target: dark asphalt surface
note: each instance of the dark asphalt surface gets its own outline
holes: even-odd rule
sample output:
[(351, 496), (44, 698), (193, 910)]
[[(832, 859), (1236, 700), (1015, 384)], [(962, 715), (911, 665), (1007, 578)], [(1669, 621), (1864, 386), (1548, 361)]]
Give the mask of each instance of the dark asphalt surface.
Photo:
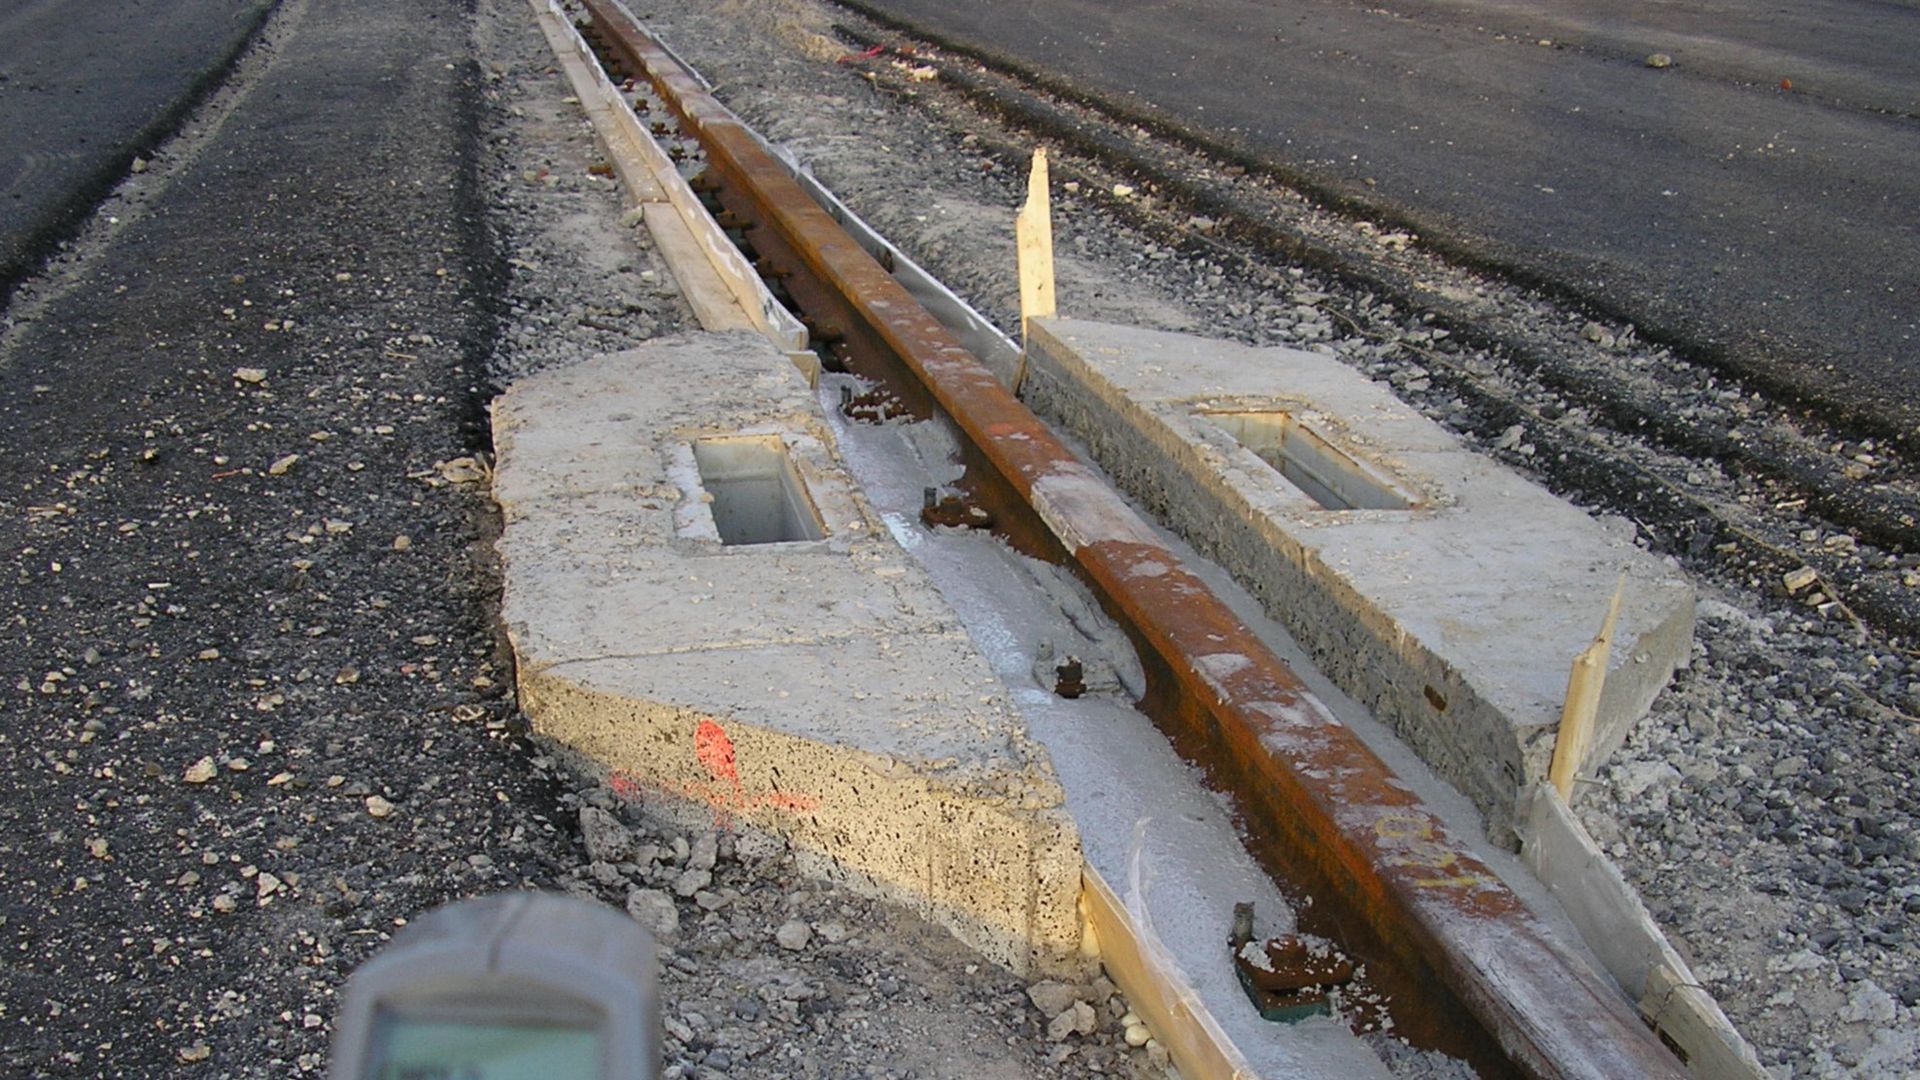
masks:
[(11, 0), (0, 6), (0, 301), (58, 240), (64, 237), (126, 172), (136, 153), (151, 153), (199, 98), (215, 85), (277, 0), (126, 0), (107, 4), (68, 0)]
[[(861, 0), (855, 5), (1246, 151), (1323, 194), (1375, 206), (1473, 258), (1583, 298), (1598, 312), (1619, 314), (1843, 419), (1898, 433), (1920, 425), (1920, 180), (1920, 7), (1909, 1), (1825, 0), (1787, 7), (1747, 0), (1672, 5), (1636, 0), (1313, 2), (1301, 0), (976, 0)], [(1675, 66), (1657, 71), (1643, 62), (1653, 52), (1669, 53)]]
[(496, 639), (497, 588), (485, 483), (441, 484), (434, 464), (484, 449), (486, 378), (501, 279), (479, 169), (482, 86), (460, 0), (289, 0), (268, 30), (272, 55), (209, 136), (90, 259), (58, 269), (35, 319), (0, 338), (0, 768), (0, 1074), (19, 1077), (295, 1076), (321, 1069), (341, 980), (403, 920), (449, 898), (552, 879), (576, 858), (555, 797), (509, 737), (511, 667)]

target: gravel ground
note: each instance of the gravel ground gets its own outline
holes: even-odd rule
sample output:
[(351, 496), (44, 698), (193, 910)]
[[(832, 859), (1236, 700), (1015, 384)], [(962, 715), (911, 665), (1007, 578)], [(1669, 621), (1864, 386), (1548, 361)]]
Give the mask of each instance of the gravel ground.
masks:
[[(0, 548), (11, 567), (0, 762), (0, 1063), (20, 1076), (283, 1075), (322, 1067), (335, 992), (396, 925), (440, 901), (528, 883), (599, 896), (668, 931), (669, 1066), (673, 1076), (1068, 1076), (1159, 1072), (1148, 1055), (1117, 1043), (1122, 1002), (1096, 980), (1034, 993), (908, 914), (804, 882), (770, 845), (668, 822), (602, 788), (520, 736), (496, 616), (483, 406), (505, 379), (688, 323), (664, 273), (629, 228), (517, 0), (286, 0), (233, 82), (107, 206), (83, 239), (14, 298), (0, 332)], [(1914, 1072), (1919, 835), (1912, 777), (1920, 700), (1916, 657), (1836, 604), (1856, 572), (1890, 594), (1920, 585), (1914, 552), (1860, 542), (1723, 462), (1640, 441), (1500, 354), (1453, 343), (1415, 311), (1389, 309), (1366, 289), (1246, 247), (1148, 189), (1117, 197), (1106, 165), (1061, 153), (1060, 239), (1064, 307), (1075, 314), (1334, 350), (1497, 455), (1610, 514), (1634, 507), (1581, 481), (1581, 452), (1629, 459), (1829, 577), (1791, 599), (1767, 573), (1652, 518), (1631, 523), (1650, 546), (1685, 559), (1706, 596), (1695, 658), (1581, 809), (1765, 1059), (1796, 1075)], [(1009, 226), (1023, 171), (992, 151), (1019, 138), (888, 56), (847, 64), (827, 11), (800, 0), (643, 10), (763, 131), (796, 144), (855, 207), (1005, 325), (1015, 304)], [(1596, 327), (1623, 372), (1655, 373), (1673, 408), (1763, 426), (1787, 424), (1774, 406), (1634, 342), (1626, 327)], [(1876, 447), (1818, 434), (1871, 480), (1909, 485), (1911, 471)], [(1585, 336), (1583, 317), (1504, 293), (1511, 317)], [(1095, 1003), (1096, 1031), (1049, 1037), (1047, 1015)], [(1503, 413), (1478, 381), (1526, 407)]]
[[(1607, 325), (1420, 252), (1417, 237), (1295, 206), (1350, 268), (1355, 250), (1426, 260), (1379, 269), (1379, 279), (1422, 273), (1479, 304), (1516, 340), (1579, 343), (1584, 393), (1501, 350), (1464, 343), (1429, 312), (1397, 306), (1364, 281), (1314, 270), (1326, 257), (1291, 261), (1250, 240), (1261, 230), (1206, 218), (1145, 182), (1075, 148), (1102, 141), (1151, 145), (1147, 132), (1123, 127), (1055, 142), (1056, 241), (1063, 312), (1330, 352), (1361, 368), (1464, 437), (1682, 562), (1704, 598), (1694, 657), (1615, 761), (1582, 793), (1579, 810), (1767, 1063), (1782, 1075), (1900, 1075), (1919, 1071), (1920, 804), (1909, 765), (1920, 748), (1920, 659), (1900, 634), (1920, 585), (1911, 530), (1841, 527), (1807, 509), (1866, 493), (1897, 507), (1913, 497), (1913, 470), (1887, 447), (1847, 437), (1639, 339), (1631, 327)], [(793, 146), (851, 206), (1005, 328), (1017, 318), (1010, 217), (1023, 196), (1025, 136), (936, 74), (958, 62), (813, 0), (654, 6), (636, 8), (762, 133)], [(1737, 427), (1759, 442), (1831, 459), (1829, 480), (1861, 487), (1803, 495), (1725, 455), (1688, 450)], [(1651, 438), (1623, 399), (1680, 419), (1697, 437)], [(1868, 588), (1884, 600), (1864, 619), (1845, 600)], [(1789, 591), (1781, 572), (1814, 566), (1815, 581)], [(1057, 101), (1057, 109), (1091, 125), (1098, 116)], [(854, 55), (874, 40), (891, 47), (876, 57)]]
[[(16, 295), (0, 329), (0, 548), (8, 566), (0, 771), (0, 1070), (18, 1076), (279, 1076), (323, 1070), (335, 996), (353, 968), (418, 912), (462, 896), (531, 885), (596, 896), (662, 928), (670, 1077), (1158, 1075), (1150, 1054), (1119, 1042), (1124, 1003), (1101, 980), (1031, 989), (907, 913), (803, 881), (778, 846), (659, 820), (524, 738), (499, 627), (484, 406), (505, 378), (685, 325), (686, 313), (621, 216), (523, 5), (512, 0), (285, 0), (225, 88), (110, 201), (71, 249)], [(1034, 999), (1088, 1020), (1053, 1033)]]

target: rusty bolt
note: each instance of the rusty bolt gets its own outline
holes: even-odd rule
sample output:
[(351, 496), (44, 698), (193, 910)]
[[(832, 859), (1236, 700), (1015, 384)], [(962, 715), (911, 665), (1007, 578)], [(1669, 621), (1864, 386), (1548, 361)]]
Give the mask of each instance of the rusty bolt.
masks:
[(1254, 927), (1254, 904), (1250, 901), (1236, 903), (1234, 907), (1232, 927), (1229, 943), (1235, 952), (1251, 940)]
[(1077, 657), (1069, 657), (1055, 668), (1057, 678), (1055, 692), (1058, 696), (1068, 699), (1076, 699), (1085, 693), (1084, 670), (1082, 662)]

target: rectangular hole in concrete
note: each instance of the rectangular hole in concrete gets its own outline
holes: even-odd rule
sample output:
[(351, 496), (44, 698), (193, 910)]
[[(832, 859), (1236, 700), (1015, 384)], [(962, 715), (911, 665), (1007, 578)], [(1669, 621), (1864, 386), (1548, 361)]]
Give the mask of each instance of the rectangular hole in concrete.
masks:
[(694, 441), (693, 450), (702, 484), (711, 497), (710, 510), (722, 544), (741, 545), (820, 540), (824, 538), (824, 527), (780, 438), (717, 438)]
[(1280, 476), (1323, 508), (1331, 510), (1407, 510), (1415, 501), (1396, 489), (1391, 482), (1299, 422), (1292, 413), (1284, 411), (1208, 411), (1199, 415), (1223, 430), (1273, 468)]

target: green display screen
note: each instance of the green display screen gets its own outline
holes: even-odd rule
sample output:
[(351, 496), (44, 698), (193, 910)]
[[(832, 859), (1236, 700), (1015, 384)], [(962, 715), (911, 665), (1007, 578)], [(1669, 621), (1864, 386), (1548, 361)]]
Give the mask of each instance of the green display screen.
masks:
[(599, 1035), (593, 1030), (561, 1026), (490, 1024), (408, 1019), (394, 1016), (382, 1023), (369, 1075), (379, 1080), (596, 1080), (599, 1076)]

